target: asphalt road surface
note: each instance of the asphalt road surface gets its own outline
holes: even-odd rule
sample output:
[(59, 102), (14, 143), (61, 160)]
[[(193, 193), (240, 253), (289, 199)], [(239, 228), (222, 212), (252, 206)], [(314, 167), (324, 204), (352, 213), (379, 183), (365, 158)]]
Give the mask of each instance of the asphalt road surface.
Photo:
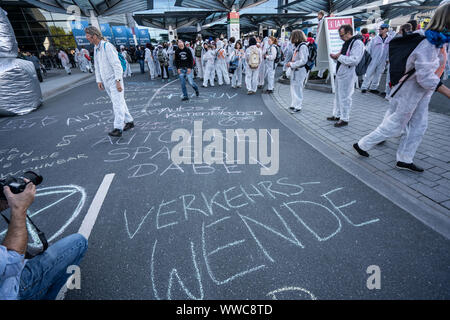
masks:
[[(284, 126), (270, 113), (259, 94), (248, 96), (245, 89), (233, 89), (229, 86), (202, 89), (198, 98), (189, 86), (190, 102), (180, 102), (180, 80), (161, 83), (139, 74), (125, 81), (127, 102), (137, 126), (118, 139), (106, 135), (112, 128), (113, 113), (110, 101), (105, 92), (98, 91), (95, 83), (85, 84), (48, 101), (37, 111), (22, 117), (0, 118), (0, 172), (2, 176), (19, 174), (27, 170), (38, 170), (44, 177), (29, 213), (52, 242), (81, 229), (89, 236), (89, 249), (81, 265), (81, 289), (68, 291), (65, 299), (401, 299), (450, 299), (450, 242), (334, 164)], [(257, 133), (246, 142), (257, 147), (239, 164), (174, 164), (171, 159), (172, 150), (179, 143), (171, 141), (172, 132), (178, 128), (194, 135), (194, 127), (200, 124), (206, 137), (201, 147), (197, 135), (184, 150), (195, 151), (196, 156), (209, 154), (213, 139), (217, 157), (237, 155), (237, 143), (225, 130), (242, 129)], [(381, 289), (367, 289), (377, 273), (372, 274), (379, 267)], [(0, 221), (0, 238), (5, 235), (6, 224)]]

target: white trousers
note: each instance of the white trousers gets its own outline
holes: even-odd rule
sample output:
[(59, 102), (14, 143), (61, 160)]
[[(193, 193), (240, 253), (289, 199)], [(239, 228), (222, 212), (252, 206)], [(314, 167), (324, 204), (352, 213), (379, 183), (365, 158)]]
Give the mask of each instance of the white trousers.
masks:
[(106, 91), (112, 102), (113, 109), (114, 113), (114, 128), (117, 129), (123, 130), (124, 124), (133, 121), (133, 118), (128, 110), (127, 105), (125, 101), (124, 94), (125, 90), (123, 80), (121, 82), (122, 88), (122, 92), (117, 91), (116, 82), (114, 77), (103, 82)]
[(203, 79), (204, 75), (202, 74), (204, 73), (203, 70), (203, 65), (200, 57), (195, 57), (197, 72), (197, 76), (202, 79)]
[(155, 64), (154, 64), (153, 60), (149, 60), (147, 63), (149, 68), (149, 72), (150, 74), (151, 80), (155, 79), (157, 75), (156, 72)]
[(336, 90), (334, 102), (333, 116), (339, 118), (344, 121), (349, 122), (349, 115), (351, 110), (352, 104), (352, 96), (354, 92), (355, 84), (357, 80), (356, 74), (354, 74), (354, 77), (349, 80), (348, 78), (340, 78), (336, 77), (335, 86), (335, 90)]
[(124, 77), (130, 76), (130, 78), (132, 74), (131, 70), (131, 66), (129, 62), (127, 60), (126, 65), (126, 69), (124, 73)]
[(272, 61), (266, 61), (265, 72), (265, 77), (267, 78), (268, 86), (268, 90), (272, 90), (274, 89), (275, 73), (276, 67), (275, 69), (274, 62)]
[(246, 69), (245, 78), (246, 86), (248, 91), (256, 92), (257, 90), (258, 83), (259, 69), (253, 69), (249, 67)]
[(408, 163), (413, 163), (414, 156), (419, 146), (426, 131), (428, 122), (428, 107), (433, 91), (425, 90), (419, 86), (415, 80), (408, 80), (404, 85), (390, 101), (390, 107), (385, 117), (380, 125), (372, 132), (361, 139), (358, 143), (361, 149), (367, 151), (377, 144), (391, 137), (399, 137), (404, 129), (406, 133), (401, 137), (396, 156), (397, 161)]
[(215, 64), (218, 80), (218, 84), (221, 85), (222, 85), (224, 81), (228, 86), (230, 84), (230, 80), (227, 68), (227, 64), (222, 62), (218, 62)]
[(361, 87), (362, 90), (377, 90), (379, 86), (380, 80), (385, 68), (385, 62), (379, 63), (372, 61), (369, 66), (365, 75), (363, 83)]
[(265, 74), (265, 61), (261, 61), (261, 62), (258, 69), (258, 85), (260, 86), (264, 86)]
[(214, 84), (215, 70), (214, 63), (206, 63), (204, 67), (204, 71), (203, 84), (205, 86), (207, 86), (209, 81), (211, 86), (214, 86)]
[(296, 110), (301, 110), (302, 106), (303, 98), (303, 87), (305, 79), (307, 75), (306, 69), (304, 68), (300, 68), (300, 69), (296, 71), (292, 71), (292, 74), (290, 82), (291, 102), (291, 107), (292, 107)]

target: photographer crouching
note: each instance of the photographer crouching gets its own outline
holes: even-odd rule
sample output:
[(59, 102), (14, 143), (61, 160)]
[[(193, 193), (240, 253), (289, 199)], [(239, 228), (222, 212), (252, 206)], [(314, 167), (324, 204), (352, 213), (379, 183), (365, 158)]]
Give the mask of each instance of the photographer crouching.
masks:
[(79, 265), (87, 249), (87, 241), (81, 234), (74, 234), (60, 240), (49, 247), (40, 254), (29, 259), (25, 259), (28, 241), (27, 222), (27, 211), (34, 200), (36, 189), (35, 184), (28, 179), (22, 178), (23, 190), (14, 190), (13, 185), (5, 185), (0, 192), (0, 212), (10, 208), (11, 212), (8, 230), (0, 248), (0, 300), (55, 300), (60, 290), (65, 284), (70, 275), (67, 271), (67, 267), (71, 265)]

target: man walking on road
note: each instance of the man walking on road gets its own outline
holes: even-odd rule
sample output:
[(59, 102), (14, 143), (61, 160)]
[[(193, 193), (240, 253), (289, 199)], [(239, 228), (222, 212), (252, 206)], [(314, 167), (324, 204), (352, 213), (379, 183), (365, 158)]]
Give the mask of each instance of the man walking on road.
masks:
[(190, 49), (186, 47), (182, 40), (178, 40), (178, 47), (175, 52), (174, 64), (177, 69), (178, 74), (180, 79), (183, 95), (182, 101), (186, 101), (189, 100), (187, 91), (186, 86), (186, 78), (195, 91), (197, 96), (199, 96), (199, 90), (193, 79), (193, 64), (194, 62), (192, 53)]
[(124, 96), (123, 75), (123, 68), (118, 56), (118, 52), (112, 44), (106, 41), (104, 41), (100, 32), (97, 28), (91, 26), (86, 28), (85, 27), (86, 38), (91, 44), (95, 45), (94, 52), (95, 71), (98, 87), (101, 91), (105, 89), (112, 102), (115, 116), (114, 121), (114, 130), (108, 133), (110, 136), (117, 137), (122, 137), (122, 130), (126, 131), (134, 127), (133, 119), (127, 107)]

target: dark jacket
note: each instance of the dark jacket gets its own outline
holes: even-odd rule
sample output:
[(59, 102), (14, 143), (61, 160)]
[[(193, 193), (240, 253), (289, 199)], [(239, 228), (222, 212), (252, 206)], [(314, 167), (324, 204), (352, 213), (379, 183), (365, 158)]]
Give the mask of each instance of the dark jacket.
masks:
[(144, 60), (145, 56), (145, 54), (144, 50), (137, 49), (139, 50), (136, 50), (135, 54), (136, 60)]
[(177, 69), (185, 68), (192, 69), (193, 67), (193, 60), (192, 53), (190, 49), (186, 47), (185, 46), (182, 50), (178, 48), (176, 49), (174, 63)]

